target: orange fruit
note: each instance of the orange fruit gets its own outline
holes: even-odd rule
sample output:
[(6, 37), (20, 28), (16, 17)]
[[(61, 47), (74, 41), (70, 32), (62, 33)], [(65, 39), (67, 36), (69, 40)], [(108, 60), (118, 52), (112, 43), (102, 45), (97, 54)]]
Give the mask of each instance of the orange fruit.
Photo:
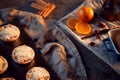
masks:
[(94, 16), (94, 10), (90, 7), (85, 6), (81, 7), (78, 11), (78, 16), (80, 19), (80, 21), (84, 22), (88, 22), (92, 20)]
[(74, 29), (75, 29), (76, 22), (77, 24), (79, 21), (77, 18), (73, 17), (71, 19), (70, 17), (67, 21), (67, 24), (69, 28)]
[(86, 23), (78, 22), (75, 27), (75, 29), (78, 33), (82, 34), (86, 34), (86, 35), (91, 33), (92, 31), (92, 26), (91, 28), (90, 24)]

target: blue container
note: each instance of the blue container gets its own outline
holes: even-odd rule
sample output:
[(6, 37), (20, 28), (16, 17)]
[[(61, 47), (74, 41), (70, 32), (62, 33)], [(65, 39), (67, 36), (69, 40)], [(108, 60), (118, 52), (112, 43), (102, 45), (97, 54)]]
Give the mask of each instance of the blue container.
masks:
[[(102, 40), (102, 43), (105, 49), (109, 52), (113, 52), (114, 56), (117, 60), (120, 60), (120, 52), (119, 52), (117, 47), (116, 46), (114, 41), (116, 36), (119, 34), (120, 36), (120, 28), (115, 28), (117, 29), (112, 29), (109, 31), (108, 32), (108, 38)], [(120, 40), (119, 39), (119, 41), (120, 41)]]

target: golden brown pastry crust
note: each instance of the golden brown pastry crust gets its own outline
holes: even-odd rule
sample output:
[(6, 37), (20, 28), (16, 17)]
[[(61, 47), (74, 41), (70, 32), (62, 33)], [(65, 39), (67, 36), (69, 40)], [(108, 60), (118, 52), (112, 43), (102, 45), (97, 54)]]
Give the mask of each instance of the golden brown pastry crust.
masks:
[(2, 56), (0, 56), (0, 74), (4, 73), (7, 69), (8, 67), (8, 63), (6, 59)]
[(10, 24), (6, 24), (8, 25), (5, 25), (1, 27), (0, 28), (0, 39), (6, 42), (9, 42), (14, 41), (19, 38), (20, 34), (20, 32), (19, 28), (14, 25)]
[(10, 77), (6, 77), (4, 78), (0, 78), (0, 80), (16, 80), (14, 78)]
[(20, 46), (19, 46), (15, 48), (14, 49), (12, 52), (12, 59), (16, 62), (20, 64), (26, 64), (30, 62), (34, 59), (35, 54), (34, 50), (30, 47), (26, 45), (22, 45)]
[(41, 67), (34, 67), (30, 69), (26, 74), (26, 80), (50, 80), (50, 74), (49, 73), (45, 68)]

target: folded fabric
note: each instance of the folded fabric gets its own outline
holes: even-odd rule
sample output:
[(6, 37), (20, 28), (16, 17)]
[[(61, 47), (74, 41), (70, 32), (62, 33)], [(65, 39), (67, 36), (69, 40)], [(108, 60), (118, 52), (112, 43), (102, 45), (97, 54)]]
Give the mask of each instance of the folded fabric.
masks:
[(60, 76), (61, 80), (66, 80), (71, 79), (74, 80), (72, 79), (76, 80), (80, 76), (77, 77), (73, 72), (72, 74), (71, 69), (67, 61), (67, 55), (63, 46), (58, 43), (52, 42), (54, 43), (49, 43), (45, 44), (41, 50), (40, 50), (43, 55), (48, 63), (49, 63), (58, 75)]

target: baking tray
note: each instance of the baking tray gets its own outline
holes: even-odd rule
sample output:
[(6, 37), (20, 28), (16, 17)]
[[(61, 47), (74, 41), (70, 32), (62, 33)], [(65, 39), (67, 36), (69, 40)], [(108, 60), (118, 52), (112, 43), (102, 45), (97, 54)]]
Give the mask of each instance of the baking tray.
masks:
[[(47, 63), (46, 62), (39, 51), (38, 50), (35, 46), (34, 42), (27, 34), (24, 30), (24, 26), (20, 23), (18, 19), (14, 19), (11, 23), (10, 21), (10, 24), (16, 25), (20, 30), (21, 31), (20, 36), (16, 41), (12, 42), (5, 42), (1, 40), (0, 41), (0, 55), (4, 56), (7, 60), (8, 62), (8, 67), (7, 71), (5, 71), (2, 75), (1, 73), (0, 78), (5, 77), (12, 77), (16, 79), (17, 80), (25, 80), (25, 78), (27, 71), (31, 68), (35, 66), (40, 66), (46, 68), (50, 74), (50, 80), (59, 80), (59, 78), (55, 72), (49, 64)], [(11, 55), (12, 52), (14, 48), (18, 46), (23, 45), (23, 44), (27, 45), (33, 48), (35, 52), (36, 53), (33, 61), (28, 64), (24, 64), (23, 66), (23, 64), (19, 64), (13, 61)]]

